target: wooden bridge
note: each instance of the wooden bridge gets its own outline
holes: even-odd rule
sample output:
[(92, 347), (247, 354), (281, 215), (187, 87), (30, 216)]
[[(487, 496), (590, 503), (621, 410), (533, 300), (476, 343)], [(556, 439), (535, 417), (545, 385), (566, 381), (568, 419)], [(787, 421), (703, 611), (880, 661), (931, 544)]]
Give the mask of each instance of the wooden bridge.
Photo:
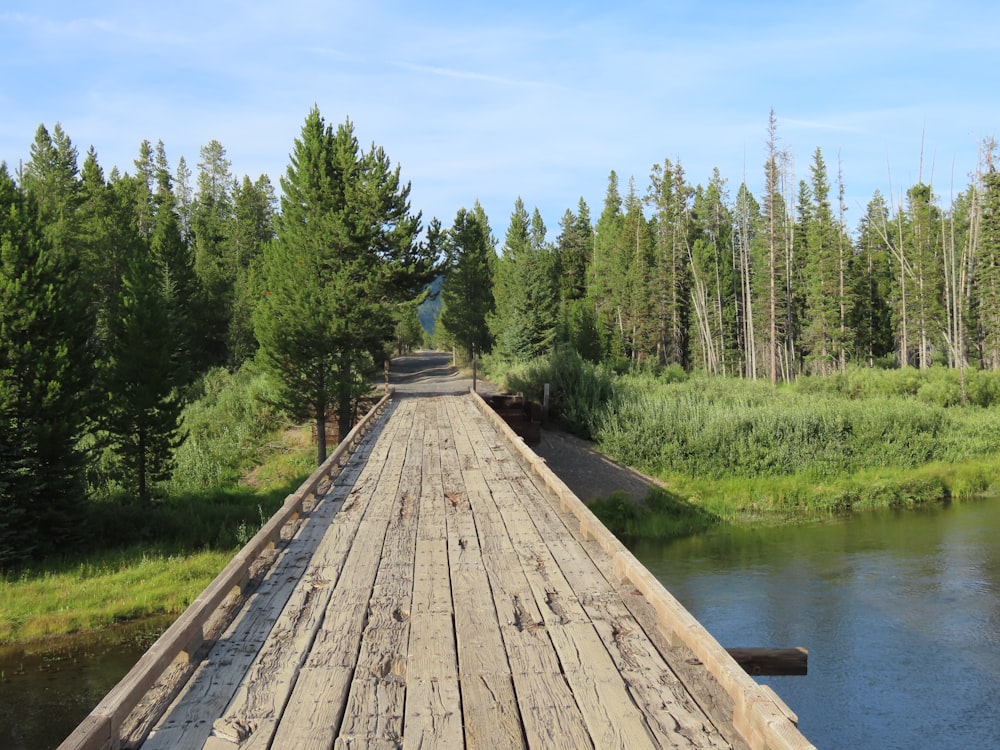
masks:
[(760, 748), (802, 750), (812, 747), (796, 728), (794, 717), (769, 687), (757, 684), (474, 393), (384, 399), (331, 456), (60, 747), (69, 748), (355, 748)]

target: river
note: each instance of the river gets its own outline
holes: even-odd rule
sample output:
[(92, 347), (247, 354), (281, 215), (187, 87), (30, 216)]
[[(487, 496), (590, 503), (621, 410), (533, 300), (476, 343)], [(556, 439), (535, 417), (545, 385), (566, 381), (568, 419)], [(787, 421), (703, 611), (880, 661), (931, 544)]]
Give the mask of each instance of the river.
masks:
[(0, 750), (46, 750), (57, 746), (121, 679), (170, 623), (170, 618), (161, 617), (83, 636), (61, 637), (23, 647), (0, 647)]
[(724, 646), (806, 646), (809, 650), (809, 676), (764, 678), (799, 716), (801, 730), (818, 748), (899, 749), (1000, 748), (1000, 498), (911, 511), (867, 513), (833, 521), (791, 527), (721, 530), (672, 543), (632, 545), (634, 553)]
[[(904, 512), (877, 512), (806, 525), (750, 529), (725, 529), (671, 543), (631, 545), (635, 554), (724, 646), (806, 646), (810, 651), (808, 677), (759, 678), (772, 685), (798, 715), (803, 733), (820, 748), (860, 750), (978, 748), (1000, 747), (1000, 498)], [(59, 641), (50, 649), (0, 651), (0, 748), (32, 750), (56, 746), (130, 667), (165, 624), (149, 623), (93, 638)]]

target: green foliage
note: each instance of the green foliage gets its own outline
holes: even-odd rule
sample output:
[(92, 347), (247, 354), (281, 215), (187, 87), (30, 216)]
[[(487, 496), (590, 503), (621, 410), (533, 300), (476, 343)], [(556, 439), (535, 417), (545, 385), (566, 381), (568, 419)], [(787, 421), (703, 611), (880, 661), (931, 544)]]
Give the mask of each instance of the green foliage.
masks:
[(204, 550), (188, 555), (146, 545), (134, 545), (128, 548), (98, 551), (85, 561), (71, 560), (50, 563), (0, 578), (0, 644), (29, 642), (55, 635), (107, 627), (124, 621), (183, 611), (231, 559), (231, 550), (219, 551)]
[(653, 487), (642, 501), (636, 502), (623, 492), (616, 492), (607, 498), (592, 502), (588, 506), (609, 530), (623, 540), (676, 538), (702, 532), (722, 522), (720, 518), (696, 503), (687, 500), (662, 488)]
[(76, 540), (82, 499), (81, 456), (77, 447), (88, 405), (87, 399), (92, 359), (87, 345), (94, 323), (81, 296), (76, 265), (66, 254), (55, 250), (42, 231), (36, 203), (15, 187), (4, 166), (0, 164), (0, 566), (18, 563)]
[(461, 207), (446, 235), (444, 245), (447, 267), (441, 291), (442, 307), (439, 322), (445, 334), (461, 349), (470, 362), (474, 351), (481, 353), (491, 350), (492, 342), (487, 322), (496, 309), (494, 294), (494, 270), (497, 264), (496, 252), (490, 241), (489, 227), (479, 220), (483, 210), (467, 211)]
[(290, 427), (289, 420), (277, 410), (278, 390), (276, 384), (250, 361), (234, 374), (223, 368), (213, 369), (204, 375), (191, 391), (191, 400), (182, 413), (181, 426), (187, 437), (175, 454), (175, 469), (167, 488), (171, 495), (204, 491), (212, 488), (234, 484), (272, 449), (275, 432)]
[(545, 227), (537, 208), (530, 219), (522, 201), (518, 197), (506, 234), (503, 251), (496, 268), (494, 295), (496, 304), (495, 311), (487, 317), (494, 340), (494, 345), (503, 356), (517, 359), (547, 356), (554, 344), (557, 330), (558, 290), (556, 255), (545, 240)]
[(255, 310), (254, 323), (262, 361), (281, 381), (286, 403), (297, 415), (314, 417), (320, 439), (316, 456), (320, 462), (326, 457), (325, 428), (330, 404), (334, 404), (341, 434), (349, 431), (357, 397), (367, 391), (366, 373), (382, 358), (384, 344), (394, 336), (393, 303), (415, 298), (435, 274), (434, 249), (416, 243), (421, 217), (410, 213), (408, 184), (404, 185), (381, 148), (362, 153), (349, 120), (334, 131), (313, 108), (294, 147), (286, 177), (282, 181), (283, 194), (276, 240), (265, 247), (262, 266), (263, 296)]
[(484, 370), (507, 391), (525, 394), (527, 398), (540, 402), (543, 396), (544, 383), (550, 383), (550, 414), (568, 430), (585, 438), (591, 437), (595, 417), (612, 394), (612, 374), (606, 367), (586, 361), (570, 346), (558, 347), (545, 359), (512, 363), (497, 357), (486, 357), (483, 363)]
[(657, 474), (672, 472), (701, 477), (772, 477), (797, 474), (821, 478), (877, 467), (913, 468), (932, 461), (955, 461), (1000, 450), (1000, 414), (981, 409), (954, 411), (926, 402), (919, 392), (916, 398), (887, 397), (847, 400), (832, 395), (733, 380), (697, 378), (682, 384), (661, 384), (650, 379), (630, 378), (615, 384), (616, 395), (597, 422), (595, 433), (603, 448), (619, 460)]
[(179, 392), (180, 344), (164, 286), (163, 276), (142, 247), (136, 247), (129, 260), (117, 298), (113, 303), (108, 318), (109, 337), (106, 362), (102, 365), (100, 381), (107, 398), (98, 416), (98, 424), (114, 449), (121, 467), (119, 474), (129, 496), (136, 497), (141, 504), (149, 503), (154, 484), (168, 478), (172, 469), (173, 453), (184, 437), (177, 427), (182, 406)]

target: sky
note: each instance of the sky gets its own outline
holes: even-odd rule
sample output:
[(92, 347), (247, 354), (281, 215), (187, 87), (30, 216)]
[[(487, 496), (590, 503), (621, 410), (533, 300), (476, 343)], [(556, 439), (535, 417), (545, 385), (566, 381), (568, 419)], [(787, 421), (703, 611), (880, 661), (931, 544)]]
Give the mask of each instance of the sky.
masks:
[(969, 185), (982, 142), (1000, 128), (1000, 3), (993, 1), (862, 0), (833, 3), (808, 0), (508, 1), (499, 3), (374, 0), (173, 0), (169, 3), (134, 0), (5, 0), (0, 7), (0, 158), (13, 171), (28, 158), (37, 127), (60, 123), (83, 158), (92, 145), (103, 168), (132, 172), (141, 141), (163, 141), (172, 168), (181, 156), (196, 173), (200, 149), (214, 139), (223, 144), (235, 177), (268, 175), (279, 190), (295, 141), (313, 105), (332, 126), (350, 119), (363, 146), (380, 145), (412, 185), (411, 207), (449, 226), (459, 208), (481, 202), (501, 243), (516, 199), (540, 211), (553, 241), (563, 214), (584, 199), (597, 219), (614, 169), (624, 194), (632, 179), (638, 195), (646, 195), (653, 165), (680, 162), (691, 185), (706, 185), (717, 167), (733, 198), (741, 182), (761, 196), (769, 114), (776, 114), (778, 147), (791, 155), (792, 185), (809, 178), (815, 150), (821, 149), (836, 199), (837, 174), (843, 181), (848, 227), (856, 225), (876, 189), (896, 203), (907, 187), (919, 181), (931, 183), (943, 206)]

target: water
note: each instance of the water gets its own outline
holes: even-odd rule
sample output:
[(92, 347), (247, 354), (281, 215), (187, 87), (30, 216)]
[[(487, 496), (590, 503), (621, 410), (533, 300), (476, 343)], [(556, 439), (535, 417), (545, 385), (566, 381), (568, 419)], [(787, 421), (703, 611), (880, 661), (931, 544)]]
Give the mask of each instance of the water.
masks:
[(872, 513), (833, 522), (791, 527), (719, 531), (664, 545), (634, 544), (633, 552), (724, 646), (806, 646), (809, 650), (809, 676), (758, 678), (772, 686), (799, 717), (801, 730), (818, 748), (885, 749), (1000, 748), (1000, 498), (918, 511)]
[[(876, 513), (806, 526), (719, 531), (664, 545), (635, 545), (633, 551), (725, 646), (804, 646), (810, 649), (808, 677), (758, 678), (772, 685), (799, 717), (802, 733), (821, 749), (1000, 748), (1000, 499), (916, 511)], [(31, 651), (0, 649), (0, 749), (25, 750), (56, 747), (128, 670), (168, 623), (160, 620), (91, 637), (61, 640)]]
[(57, 747), (130, 669), (169, 624), (170, 619), (156, 618), (94, 634), (56, 639), (25, 647), (0, 647), (0, 750), (41, 750)]

